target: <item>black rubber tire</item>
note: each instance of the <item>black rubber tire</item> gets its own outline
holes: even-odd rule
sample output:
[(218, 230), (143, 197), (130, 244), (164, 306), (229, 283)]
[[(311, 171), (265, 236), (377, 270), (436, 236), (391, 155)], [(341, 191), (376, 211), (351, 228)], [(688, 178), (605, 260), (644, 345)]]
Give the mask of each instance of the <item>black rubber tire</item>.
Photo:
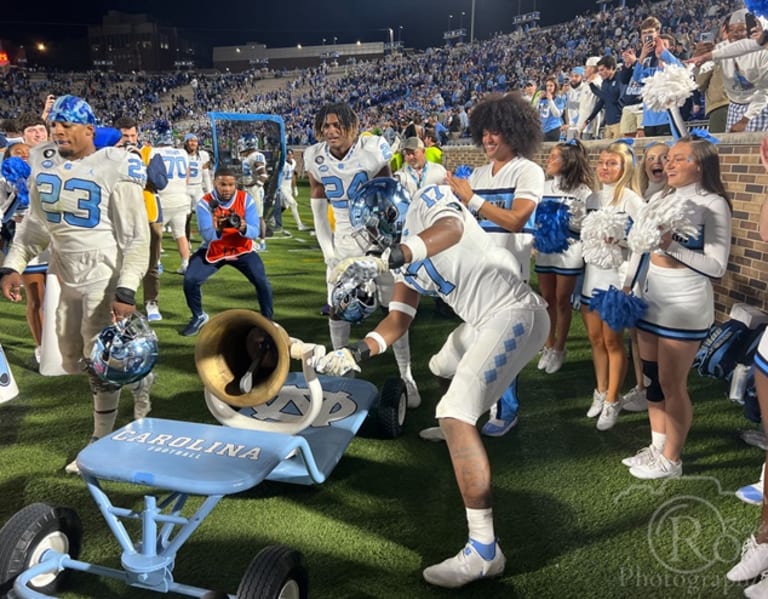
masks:
[(399, 377), (386, 379), (380, 394), (376, 413), (378, 429), (382, 438), (393, 439), (402, 435), (407, 411), (407, 392), (405, 384)]
[(300, 552), (283, 545), (274, 545), (266, 547), (259, 552), (249, 565), (241, 581), (236, 594), (237, 599), (308, 599), (308, 573), (303, 556)]
[[(33, 558), (35, 552), (49, 535), (62, 534), (58, 539), (64, 544), (62, 552), (77, 560), (79, 556), (82, 538), (82, 525), (79, 517), (74, 510), (64, 507), (55, 507), (45, 503), (35, 503), (27, 506), (12, 516), (0, 530), (0, 599), (15, 599), (17, 596), (13, 590), (13, 585), (17, 577), (32, 566), (39, 563), (39, 556)], [(69, 574), (69, 570), (63, 570), (45, 585), (37, 586), (29, 585), (37, 592), (48, 595), (59, 590)]]

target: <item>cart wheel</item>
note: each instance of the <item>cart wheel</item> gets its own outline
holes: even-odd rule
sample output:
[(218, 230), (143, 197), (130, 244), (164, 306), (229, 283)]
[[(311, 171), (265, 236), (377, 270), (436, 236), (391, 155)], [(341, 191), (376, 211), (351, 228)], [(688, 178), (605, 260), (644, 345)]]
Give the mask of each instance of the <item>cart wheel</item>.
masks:
[(301, 553), (286, 546), (280, 545), (266, 547), (259, 552), (249, 565), (241, 581), (236, 594), (237, 599), (308, 599), (308, 572), (303, 562), (303, 557)]
[[(45, 551), (50, 549), (68, 554), (75, 559), (79, 557), (82, 535), (82, 525), (79, 517), (74, 510), (64, 507), (56, 507), (43, 503), (34, 503), (20, 510), (9, 519), (0, 531), (0, 597), (14, 599), (18, 596), (13, 592), (13, 585), (17, 576), (40, 562)], [(70, 571), (64, 570), (60, 572), (41, 575), (32, 579), (30, 587), (41, 594), (52, 594), (60, 588)]]
[(386, 380), (382, 388), (377, 409), (377, 421), (380, 434), (385, 438), (391, 439), (399, 437), (402, 434), (406, 416), (407, 408), (407, 392), (405, 384), (400, 378), (397, 377)]

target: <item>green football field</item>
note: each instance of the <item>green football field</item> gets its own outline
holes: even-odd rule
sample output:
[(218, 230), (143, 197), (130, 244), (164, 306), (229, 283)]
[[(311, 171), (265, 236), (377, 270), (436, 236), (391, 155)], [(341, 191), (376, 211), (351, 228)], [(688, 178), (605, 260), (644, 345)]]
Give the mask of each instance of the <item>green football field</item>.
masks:
[[(492, 463), (496, 531), (508, 560), (504, 577), (452, 591), (431, 587), (422, 580), (421, 569), (456, 553), (466, 541), (466, 521), (445, 446), (419, 440), (418, 430), (431, 425), (438, 392), (426, 363), (458, 321), (439, 316), (429, 298), (423, 301), (411, 333), (414, 373), (425, 402), (408, 414), (404, 436), (393, 441), (358, 435), (326, 483), (314, 488), (269, 482), (223, 500), (181, 550), (173, 573), (177, 582), (234, 592), (249, 561), (267, 544), (284, 543), (303, 552), (309, 569), (311, 598), (546, 597), (740, 597), (742, 586), (726, 582), (725, 573), (738, 559), (741, 543), (757, 524), (759, 508), (741, 503), (732, 492), (757, 479), (764, 454), (739, 440), (738, 429), (755, 428), (727, 398), (724, 383), (690, 374), (690, 390), (695, 407), (694, 424), (684, 455), (684, 478), (672, 481), (643, 483), (632, 478), (620, 460), (650, 442), (646, 414), (622, 414), (614, 429), (600, 433), (586, 416), (594, 383), (588, 343), (580, 317), (574, 317), (567, 362), (560, 372), (547, 376), (530, 364), (521, 375), (521, 418), (518, 428), (503, 438), (485, 440)], [(81, 480), (62, 471), (91, 433), (91, 401), (85, 377), (44, 378), (29, 368), (33, 350), (22, 307), (3, 300), (0, 304), (0, 338), (21, 392), (18, 398), (0, 406), (0, 525), (23, 506), (40, 501), (76, 508), (84, 524), (82, 559), (117, 567), (121, 552)], [(193, 358), (195, 339), (178, 335), (188, 318), (173, 241), (166, 239), (160, 303), (164, 319), (155, 326), (161, 344), (151, 416), (215, 424), (205, 405)], [(296, 231), (289, 213), (283, 215), (293, 238), (268, 240), (268, 252), (261, 254), (274, 290), (275, 318), (293, 337), (329, 344), (327, 321), (319, 312), (325, 298), (324, 267), (314, 236)], [(253, 289), (235, 269), (223, 269), (204, 286), (204, 307), (211, 316), (230, 308), (258, 308)], [(77, 572), (61, 597), (140, 598), (157, 595)], [(379, 386), (397, 370), (390, 350), (387, 355), (364, 364), (361, 376)], [(105, 487), (114, 503), (139, 508), (145, 488), (106, 482)], [(132, 419), (131, 395), (123, 393), (118, 427)], [(352, 329), (355, 338), (365, 335), (374, 322), (365, 322)], [(311, 223), (305, 187), (301, 199), (304, 223)]]

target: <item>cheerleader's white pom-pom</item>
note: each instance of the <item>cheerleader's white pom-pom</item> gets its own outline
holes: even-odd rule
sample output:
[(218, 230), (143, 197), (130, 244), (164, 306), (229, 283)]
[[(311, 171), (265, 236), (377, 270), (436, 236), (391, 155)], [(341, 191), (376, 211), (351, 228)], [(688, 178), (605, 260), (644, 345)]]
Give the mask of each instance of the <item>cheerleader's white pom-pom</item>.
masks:
[(662, 111), (674, 106), (681, 107), (698, 86), (688, 70), (684, 67), (671, 64), (658, 71), (652, 76), (645, 79), (643, 83), (642, 96), (645, 103), (651, 110)]

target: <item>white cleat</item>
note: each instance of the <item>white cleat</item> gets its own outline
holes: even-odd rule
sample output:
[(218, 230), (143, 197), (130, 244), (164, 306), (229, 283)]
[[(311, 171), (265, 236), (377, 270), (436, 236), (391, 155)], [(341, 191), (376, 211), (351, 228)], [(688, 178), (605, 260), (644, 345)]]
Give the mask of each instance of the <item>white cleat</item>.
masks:
[(445, 441), (445, 436), (441, 428), (439, 427), (431, 427), (421, 430), (419, 433), (420, 438), (430, 441), (435, 442), (440, 442)]

